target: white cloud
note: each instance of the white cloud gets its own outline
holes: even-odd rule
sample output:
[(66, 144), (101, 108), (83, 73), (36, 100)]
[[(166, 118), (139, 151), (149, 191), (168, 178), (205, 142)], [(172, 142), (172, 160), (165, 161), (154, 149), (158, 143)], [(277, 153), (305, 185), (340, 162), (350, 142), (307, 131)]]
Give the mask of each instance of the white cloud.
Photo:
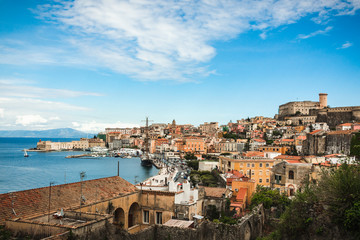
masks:
[(329, 31), (333, 29), (333, 27), (331, 26), (326, 27), (324, 30), (318, 30), (314, 32), (307, 35), (301, 34), (300, 34), (296, 37), (299, 39), (305, 39), (313, 37), (319, 35), (324, 35), (328, 33)]
[[(39, 6), (37, 10), (40, 17), (60, 24), (67, 27), (66, 31), (71, 31), (73, 35), (71, 42), (86, 56), (90, 57), (99, 64), (141, 80), (151, 80), (168, 79), (184, 81), (196, 76), (209, 74), (210, 70), (204, 65), (216, 55), (216, 50), (212, 45), (215, 41), (232, 39), (244, 32), (251, 30), (270, 30), (280, 26), (294, 23), (303, 17), (313, 14), (318, 15), (314, 19), (318, 24), (334, 15), (353, 14), (360, 6), (359, 0), (346, 1), (336, 0), (321, 1), (315, 0), (261, 0), (257, 1), (237, 0), (204, 0), (200, 1), (156, 0), (129, 1), (115, 0), (84, 0), (64, 1), (58, 0), (56, 4), (50, 4)], [(300, 35), (299, 38), (306, 38), (325, 33), (332, 29), (328, 28), (308, 35)], [(42, 60), (41, 56), (37, 58), (46, 63), (46, 57)], [(265, 38), (264, 32), (261, 37)]]
[(72, 122), (73, 127), (77, 130), (89, 133), (97, 133), (105, 130), (105, 128), (116, 128), (114, 127), (121, 128), (128, 128), (139, 127), (139, 125), (135, 124), (118, 122), (112, 123), (107, 123), (94, 121), (90, 121), (88, 122)]
[(0, 108), (0, 118), (4, 118), (5, 114), (4, 115), (5, 110), (2, 108)]
[(353, 46), (353, 43), (351, 43), (347, 41), (346, 43), (345, 41), (344, 45), (343, 43), (341, 47), (337, 48), (338, 49), (345, 49), (350, 47)]
[(267, 38), (267, 33), (266, 32), (262, 32), (259, 36), (264, 40)]
[(0, 79), (0, 95), (4, 97), (11, 97), (34, 98), (67, 98), (71, 97), (90, 96), (102, 96), (98, 93), (86, 92), (75, 91), (64, 89), (56, 89), (44, 88), (27, 85), (26, 81), (18, 80)]
[(16, 124), (23, 125), (21, 126), (36, 125), (43, 124), (48, 122), (49, 121), (39, 115), (23, 115), (21, 116), (17, 116), (16, 120)]

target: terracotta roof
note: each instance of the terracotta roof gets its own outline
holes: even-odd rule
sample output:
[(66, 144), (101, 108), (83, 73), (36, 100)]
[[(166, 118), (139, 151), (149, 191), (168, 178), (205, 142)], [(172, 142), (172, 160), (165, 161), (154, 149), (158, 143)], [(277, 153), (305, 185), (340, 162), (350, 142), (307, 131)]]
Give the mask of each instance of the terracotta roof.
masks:
[(238, 191), (236, 198), (237, 201), (244, 201), (247, 193), (247, 188), (240, 188)]
[(340, 130), (338, 131), (333, 131), (326, 133), (329, 135), (336, 135), (345, 134), (349, 134), (359, 131), (357, 130)]
[(246, 157), (264, 157), (264, 152), (254, 151), (246, 151), (248, 152), (243, 152), (243, 153), (242, 155)]
[[(42, 187), (44, 188), (39, 188), (15, 192), (3, 194), (0, 194), (0, 225), (6, 219), (18, 217), (26, 218), (35, 215), (48, 213), (49, 189), (50, 187)], [(89, 204), (98, 201), (115, 197), (120, 195), (137, 191), (136, 186), (117, 176), (111, 177), (85, 181), (82, 182), (82, 192), (85, 199), (85, 204)], [(59, 185), (55, 185), (51, 187), (51, 207), (50, 211), (56, 211), (62, 208), (66, 209), (71, 208), (75, 208), (79, 206), (80, 192), (80, 182), (72, 183)], [(12, 201), (14, 210), (16, 213), (16, 217), (13, 212), (12, 207)]]
[(297, 160), (285, 160), (286, 162), (291, 163), (303, 163), (301, 161)]
[(302, 158), (302, 156), (298, 156), (282, 155), (278, 155), (280, 156), (276, 156), (274, 159), (289, 160), (301, 160)]
[(226, 188), (207, 187), (203, 187), (205, 191), (205, 195), (209, 197), (213, 197), (222, 198), (226, 191)]
[(321, 130), (316, 130), (310, 133), (311, 134), (313, 135), (314, 134), (321, 132), (323, 130), (319, 129)]
[(352, 126), (352, 123), (344, 123), (339, 125), (337, 126)]
[(281, 139), (282, 142), (293, 142), (295, 140), (293, 139)]
[(302, 140), (306, 140), (306, 136), (300, 135), (302, 136), (298, 136), (296, 139)]
[(265, 140), (261, 139), (252, 139), (257, 142), (263, 142), (261, 143), (267, 142)]

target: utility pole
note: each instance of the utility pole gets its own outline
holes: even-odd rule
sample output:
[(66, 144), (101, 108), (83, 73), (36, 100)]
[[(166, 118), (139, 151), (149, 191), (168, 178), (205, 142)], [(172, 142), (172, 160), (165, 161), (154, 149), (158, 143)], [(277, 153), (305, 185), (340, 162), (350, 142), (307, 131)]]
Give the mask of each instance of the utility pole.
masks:
[(51, 200), (51, 187), (54, 183), (55, 182), (50, 182), (49, 191), (49, 196), (48, 211), (48, 221), (50, 224), (50, 214)]
[(80, 219), (81, 217), (81, 207), (83, 198), (82, 191), (82, 184), (84, 177), (85, 179), (86, 173), (87, 172), (83, 171), (81, 172), (80, 173), (80, 180), (81, 178), (80, 187)]

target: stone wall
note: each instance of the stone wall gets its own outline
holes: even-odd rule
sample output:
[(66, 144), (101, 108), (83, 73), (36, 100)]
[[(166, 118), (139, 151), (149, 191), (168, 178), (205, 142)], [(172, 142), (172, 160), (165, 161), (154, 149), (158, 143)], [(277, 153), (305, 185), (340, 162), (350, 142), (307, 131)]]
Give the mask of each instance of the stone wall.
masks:
[(326, 138), (325, 134), (317, 135), (307, 134), (307, 138), (303, 143), (302, 151), (304, 155), (322, 155), (325, 153), (326, 149)]
[(326, 154), (342, 153), (346, 155), (350, 155), (350, 150), (352, 134), (329, 134), (331, 135), (327, 135), (326, 142)]
[[(159, 225), (152, 226), (135, 234), (130, 234), (124, 231), (117, 229), (115, 229), (113, 225), (108, 225), (107, 239), (111, 240), (115, 239), (134, 240), (193, 240), (247, 240), (253, 240), (262, 235), (265, 218), (264, 208), (260, 206), (250, 214), (244, 217), (238, 225), (230, 225), (205, 221), (198, 226), (198, 228), (182, 228)], [(88, 239), (97, 239), (92, 237)], [(105, 235), (102, 236), (104, 239)]]
[(344, 123), (350, 122), (356, 119), (353, 118), (353, 116), (352, 111), (327, 111), (325, 112), (319, 112), (319, 114), (317, 116), (316, 122), (326, 122), (329, 126), (331, 128), (335, 128), (337, 124), (338, 125)]

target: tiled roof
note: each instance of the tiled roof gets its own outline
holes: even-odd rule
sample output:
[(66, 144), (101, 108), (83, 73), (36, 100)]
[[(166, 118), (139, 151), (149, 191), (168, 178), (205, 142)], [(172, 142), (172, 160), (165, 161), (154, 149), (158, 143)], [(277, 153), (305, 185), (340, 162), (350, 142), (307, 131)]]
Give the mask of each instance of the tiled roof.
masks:
[(205, 191), (205, 195), (209, 197), (213, 197), (222, 198), (226, 191), (226, 188), (207, 187), (203, 187)]
[(345, 134), (349, 134), (359, 131), (357, 130), (340, 130), (338, 131), (333, 131), (326, 133), (329, 135), (336, 135)]
[[(50, 187), (44, 187), (33, 189), (3, 194), (0, 194), (0, 225), (6, 219), (18, 217), (25, 218), (35, 215), (42, 214), (46, 214), (48, 211), (49, 191)], [(118, 176), (111, 177), (85, 181), (82, 182), (82, 193), (85, 198), (85, 204), (89, 204), (98, 201), (115, 197), (120, 195), (137, 191), (135, 186)], [(79, 207), (80, 201), (80, 182), (51, 186), (51, 207), (50, 211), (56, 211), (62, 208), (66, 209)], [(13, 208), (16, 213), (16, 217), (12, 209), (12, 202), (13, 204)]]
[(289, 160), (301, 160), (302, 158), (302, 156), (298, 156), (282, 155), (278, 155), (280, 156), (276, 156), (274, 159)]
[(236, 198), (237, 201), (244, 201), (247, 193), (247, 188), (240, 188), (238, 191)]
[(293, 139), (281, 139), (282, 142), (293, 142), (295, 140)]
[(257, 142), (263, 142), (261, 143), (267, 142), (265, 140), (261, 139), (252, 139)]
[(297, 160), (285, 160), (286, 162), (294, 164), (295, 163), (303, 163), (301, 161)]
[(323, 130), (319, 129), (321, 130), (316, 130), (310, 133), (311, 135), (321, 132)]
[(339, 126), (352, 126), (352, 123), (342, 123), (344, 124), (340, 124)]
[(246, 151), (248, 152), (244, 152), (241, 154), (245, 157), (264, 157), (264, 152), (256, 151)]

